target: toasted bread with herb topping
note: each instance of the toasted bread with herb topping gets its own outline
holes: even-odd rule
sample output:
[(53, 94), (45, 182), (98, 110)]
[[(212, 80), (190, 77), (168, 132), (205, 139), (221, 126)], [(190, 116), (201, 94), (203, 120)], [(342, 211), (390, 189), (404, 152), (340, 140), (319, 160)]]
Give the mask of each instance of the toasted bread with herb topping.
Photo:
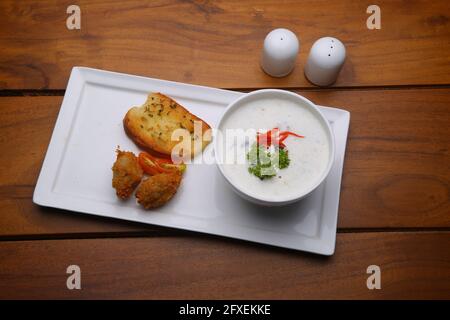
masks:
[[(129, 110), (125, 116), (123, 122), (125, 130), (132, 139), (139, 145), (144, 148), (164, 154), (171, 155), (173, 148), (181, 141), (172, 141), (172, 133), (178, 129), (186, 129), (186, 135), (190, 140), (190, 157), (203, 150), (210, 143), (210, 127), (207, 123), (191, 113), (182, 106), (172, 99), (160, 93), (150, 93), (146, 101), (141, 107), (134, 107)], [(189, 156), (188, 151), (181, 149), (181, 152), (176, 153), (181, 156)], [(194, 125), (196, 121), (198, 123), (198, 127), (201, 131), (194, 132)]]

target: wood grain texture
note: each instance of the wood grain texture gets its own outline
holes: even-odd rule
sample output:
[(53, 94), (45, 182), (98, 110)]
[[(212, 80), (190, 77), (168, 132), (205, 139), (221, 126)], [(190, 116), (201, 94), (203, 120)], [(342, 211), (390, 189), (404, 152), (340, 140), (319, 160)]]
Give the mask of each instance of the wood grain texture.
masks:
[(339, 226), (343, 228), (421, 227), (450, 227), (450, 89), (439, 90), (386, 90), (354, 91), (298, 92), (319, 104), (340, 107), (351, 112), (350, 128), (343, 175), (339, 219)]
[(81, 216), (55, 209), (36, 206), (31, 202), (34, 189), (62, 100), (62, 97), (13, 97), (11, 98), (0, 98), (0, 147), (3, 151), (0, 156), (0, 216), (0, 235), (27, 235), (60, 233), (64, 229), (63, 233), (96, 232), (126, 232), (131, 230), (136, 231), (139, 227), (131, 227), (125, 223), (120, 224), (103, 219), (96, 219), (92, 217)]
[[(336, 86), (367, 86), (423, 84), (450, 84), (450, 4), (447, 0), (433, 1), (378, 1), (382, 14), (382, 30), (367, 30), (366, 23), (368, 2), (347, 0), (335, 1), (284, 1), (282, 5), (275, 1), (233, 1), (161, 0), (145, 2), (141, 1), (76, 1), (81, 9), (81, 30), (69, 31), (66, 27), (66, 9), (73, 1), (22, 1), (6, 0), (0, 2), (0, 89), (64, 89), (72, 67), (79, 65), (198, 84), (230, 88), (284, 87), (305, 87), (310, 85), (303, 75), (303, 67), (312, 43), (322, 36), (334, 36), (342, 40), (347, 48), (348, 58)], [(287, 78), (277, 79), (265, 75), (259, 68), (259, 58), (264, 37), (271, 29), (283, 26), (294, 31), (301, 39), (301, 51), (295, 71)]]
[[(330, 258), (213, 238), (203, 239), (183, 237), (171, 238), (155, 238), (25, 241), (0, 242), (0, 299), (46, 298), (132, 299), (336, 299), (450, 299), (450, 232), (422, 233), (367, 233), (338, 235), (336, 254)], [(70, 291), (66, 287), (66, 269), (71, 263), (81, 267), (81, 290)], [(367, 266), (374, 264), (381, 268), (381, 290), (367, 290)]]
[[(344, 168), (338, 228), (417, 228), (426, 227), (437, 228), (450, 227), (450, 186), (450, 151), (450, 89), (418, 89), (414, 90), (352, 90), (348, 91), (334, 90), (315, 92), (299, 92), (319, 104), (330, 105), (347, 109), (351, 112), (351, 123)], [(63, 97), (2, 97), (0, 101), (0, 149), (8, 152), (0, 152), (0, 167), (8, 170), (0, 170), (0, 236), (9, 237), (59, 235), (86, 233), (102, 234), (132, 232), (165, 233), (164, 229), (86, 216), (55, 209), (42, 208), (31, 203), (32, 195), (60, 105)]]

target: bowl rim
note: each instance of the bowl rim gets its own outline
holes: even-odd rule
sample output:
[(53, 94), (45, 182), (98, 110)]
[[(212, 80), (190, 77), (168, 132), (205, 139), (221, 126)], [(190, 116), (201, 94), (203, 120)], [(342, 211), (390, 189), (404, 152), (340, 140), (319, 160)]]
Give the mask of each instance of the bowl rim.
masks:
[(316, 115), (324, 126), (328, 136), (330, 144), (330, 153), (326, 169), (323, 172), (320, 178), (305, 191), (287, 197), (276, 199), (272, 199), (249, 192), (241, 188), (231, 181), (231, 180), (223, 170), (223, 165), (220, 160), (218, 151), (219, 149), (219, 139), (214, 139), (214, 151), (215, 161), (222, 175), (229, 184), (248, 200), (260, 203), (275, 204), (286, 204), (294, 202), (303, 198), (313, 192), (328, 176), (334, 163), (335, 157), (335, 138), (329, 122), (315, 104), (308, 99), (296, 93), (290, 91), (278, 89), (260, 89), (247, 93), (228, 104), (217, 125), (217, 130), (221, 130), (224, 120), (232, 112), (242, 103), (254, 96), (263, 95), (270, 93), (285, 95), (292, 97), (300, 101)]

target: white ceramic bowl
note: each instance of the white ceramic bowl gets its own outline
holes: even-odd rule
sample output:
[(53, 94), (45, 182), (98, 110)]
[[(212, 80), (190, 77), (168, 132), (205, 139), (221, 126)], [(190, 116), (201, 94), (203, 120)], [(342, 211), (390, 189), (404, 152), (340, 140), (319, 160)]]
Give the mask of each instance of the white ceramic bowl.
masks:
[(217, 127), (222, 132), (224, 119), (229, 115), (237, 110), (241, 106), (249, 102), (257, 101), (259, 99), (288, 99), (310, 110), (317, 118), (325, 130), (330, 143), (330, 151), (326, 168), (320, 176), (305, 190), (301, 190), (297, 193), (288, 197), (277, 199), (276, 200), (254, 194), (251, 194), (239, 186), (239, 184), (232, 181), (227, 175), (222, 163), (223, 156), (220, 152), (220, 139), (214, 139), (215, 158), (220, 172), (236, 193), (242, 197), (254, 203), (266, 206), (280, 206), (289, 204), (297, 201), (305, 197), (314, 191), (326, 178), (330, 171), (334, 161), (335, 155), (335, 147), (334, 136), (329, 123), (314, 103), (299, 95), (289, 91), (274, 89), (264, 89), (251, 92), (241, 97), (229, 104), (221, 118)]

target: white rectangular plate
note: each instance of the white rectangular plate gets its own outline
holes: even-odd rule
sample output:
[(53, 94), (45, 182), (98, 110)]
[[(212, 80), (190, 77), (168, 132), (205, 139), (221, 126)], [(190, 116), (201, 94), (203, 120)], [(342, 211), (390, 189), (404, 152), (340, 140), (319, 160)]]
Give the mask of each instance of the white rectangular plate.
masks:
[[(214, 127), (227, 105), (242, 93), (79, 67), (75, 67), (72, 71), (66, 92), (34, 193), (33, 200), (36, 204), (91, 214), (218, 235), (326, 255), (334, 254), (341, 177), (350, 115), (347, 111), (325, 107), (319, 107), (330, 122), (336, 138), (336, 159), (328, 178), (312, 195), (295, 204), (279, 208), (266, 208), (251, 204), (237, 196), (226, 183), (214, 164), (195, 164), (189, 165), (181, 186), (172, 201), (157, 210), (147, 211), (135, 203), (134, 197), (126, 201), (118, 200), (111, 185), (112, 165), (115, 160), (115, 150), (118, 145), (124, 150), (140, 151), (124, 132), (121, 120), (131, 106), (143, 104), (149, 92), (161, 92), (173, 98)], [(207, 148), (213, 148), (211, 143)]]

